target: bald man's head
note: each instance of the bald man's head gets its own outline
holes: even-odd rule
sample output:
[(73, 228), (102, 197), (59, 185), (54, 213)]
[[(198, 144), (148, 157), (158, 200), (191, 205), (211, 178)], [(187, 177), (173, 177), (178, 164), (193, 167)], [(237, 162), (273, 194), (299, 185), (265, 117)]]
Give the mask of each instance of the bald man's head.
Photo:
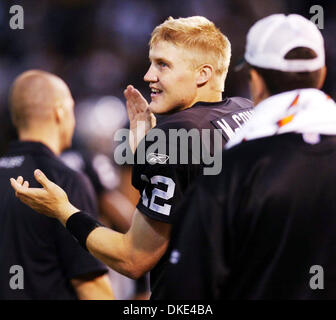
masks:
[(39, 121), (45, 123), (52, 118), (55, 108), (62, 106), (64, 104), (71, 103), (72, 99), (70, 91), (68, 87), (62, 79), (50, 73), (38, 70), (32, 70), (23, 73), (16, 78), (12, 86), (10, 96), (10, 109), (13, 122), (18, 130), (26, 130), (33, 125), (38, 125)]
[(52, 74), (42, 71), (36, 70), (32, 70), (23, 73), (16, 78), (10, 92), (10, 109), (13, 122), (17, 129), (20, 140), (40, 141), (46, 144), (54, 150), (54, 152), (59, 153), (66, 148), (70, 147), (75, 126), (74, 107), (74, 102), (68, 87), (62, 79)]

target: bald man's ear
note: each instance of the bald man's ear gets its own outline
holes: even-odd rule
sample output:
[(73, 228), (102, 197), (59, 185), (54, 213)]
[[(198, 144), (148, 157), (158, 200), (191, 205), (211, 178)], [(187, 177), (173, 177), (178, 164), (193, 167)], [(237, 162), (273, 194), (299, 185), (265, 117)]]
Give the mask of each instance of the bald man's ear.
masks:
[(59, 123), (62, 121), (65, 115), (63, 107), (61, 105), (57, 105), (54, 110), (55, 110), (55, 114), (56, 122)]
[(212, 74), (214, 71), (212, 66), (207, 64), (208, 65), (202, 65), (199, 70), (198, 73), (198, 75), (196, 80), (197, 86), (202, 86), (206, 84), (210, 79), (212, 76)]

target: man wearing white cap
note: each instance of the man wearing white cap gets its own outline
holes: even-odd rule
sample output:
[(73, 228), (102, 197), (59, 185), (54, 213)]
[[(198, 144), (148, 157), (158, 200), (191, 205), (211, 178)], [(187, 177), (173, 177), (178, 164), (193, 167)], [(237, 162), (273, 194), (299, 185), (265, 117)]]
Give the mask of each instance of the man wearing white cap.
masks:
[(245, 59), (250, 69), (250, 86), (253, 99), (256, 106), (254, 116), (229, 143), (223, 154), (223, 170), (219, 176), (203, 177), (187, 192), (179, 211), (186, 211), (185, 218), (173, 227), (170, 248), (170, 263), (162, 280), (167, 284), (161, 298), (188, 299), (336, 299), (336, 196), (336, 103), (320, 89), (325, 77), (325, 62), (324, 43), (321, 33), (313, 23), (301, 16), (276, 14), (265, 18), (253, 25), (247, 36)]

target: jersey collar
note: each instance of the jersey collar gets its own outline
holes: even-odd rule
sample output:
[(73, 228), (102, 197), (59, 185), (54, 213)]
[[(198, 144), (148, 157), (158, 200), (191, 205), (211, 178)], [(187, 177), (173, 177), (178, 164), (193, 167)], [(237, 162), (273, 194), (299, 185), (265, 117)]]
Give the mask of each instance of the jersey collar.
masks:
[(41, 155), (45, 155), (50, 157), (57, 158), (57, 156), (53, 153), (51, 149), (44, 144), (39, 142), (31, 141), (14, 141), (9, 144), (9, 148), (8, 153), (13, 154), (20, 154), (24, 153)]
[(230, 99), (226, 97), (227, 98), (223, 98), (223, 100), (215, 102), (209, 102), (199, 101), (197, 102), (189, 108), (187, 109), (189, 109), (197, 107), (204, 107), (211, 106), (211, 107), (219, 105), (227, 105), (230, 101)]

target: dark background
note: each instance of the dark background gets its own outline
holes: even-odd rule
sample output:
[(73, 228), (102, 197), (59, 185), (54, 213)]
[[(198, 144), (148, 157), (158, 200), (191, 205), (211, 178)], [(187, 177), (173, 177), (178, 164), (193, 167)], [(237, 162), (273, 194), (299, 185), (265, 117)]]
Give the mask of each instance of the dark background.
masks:
[[(336, 95), (336, 38), (336, 1), (266, 0), (163, 0), (158, 1), (142, 0), (28, 0), (22, 1), (0, 1), (0, 123), (1, 127), (0, 144), (0, 154), (4, 151), (9, 140), (15, 137), (15, 132), (10, 124), (7, 101), (8, 89), (16, 76), (27, 69), (42, 69), (56, 74), (64, 79), (70, 87), (78, 107), (76, 113), (80, 113), (80, 102), (89, 98), (93, 99), (108, 95), (116, 96), (124, 101), (122, 92), (128, 84), (133, 84), (149, 99), (148, 85), (142, 79), (149, 65), (148, 58), (148, 43), (153, 28), (171, 15), (175, 18), (196, 15), (202, 15), (213, 21), (229, 39), (232, 45), (232, 53), (231, 66), (226, 83), (225, 95), (249, 97), (246, 71), (234, 72), (233, 67), (243, 57), (246, 34), (250, 26), (259, 19), (273, 13), (298, 13), (310, 19), (314, 15), (309, 13), (310, 6), (318, 4), (324, 8), (324, 27), (321, 31), (325, 38), (328, 71), (327, 80), (323, 89), (335, 99)], [(11, 30), (9, 26), (10, 17), (9, 8), (15, 4), (21, 5), (24, 9), (24, 30)]]

